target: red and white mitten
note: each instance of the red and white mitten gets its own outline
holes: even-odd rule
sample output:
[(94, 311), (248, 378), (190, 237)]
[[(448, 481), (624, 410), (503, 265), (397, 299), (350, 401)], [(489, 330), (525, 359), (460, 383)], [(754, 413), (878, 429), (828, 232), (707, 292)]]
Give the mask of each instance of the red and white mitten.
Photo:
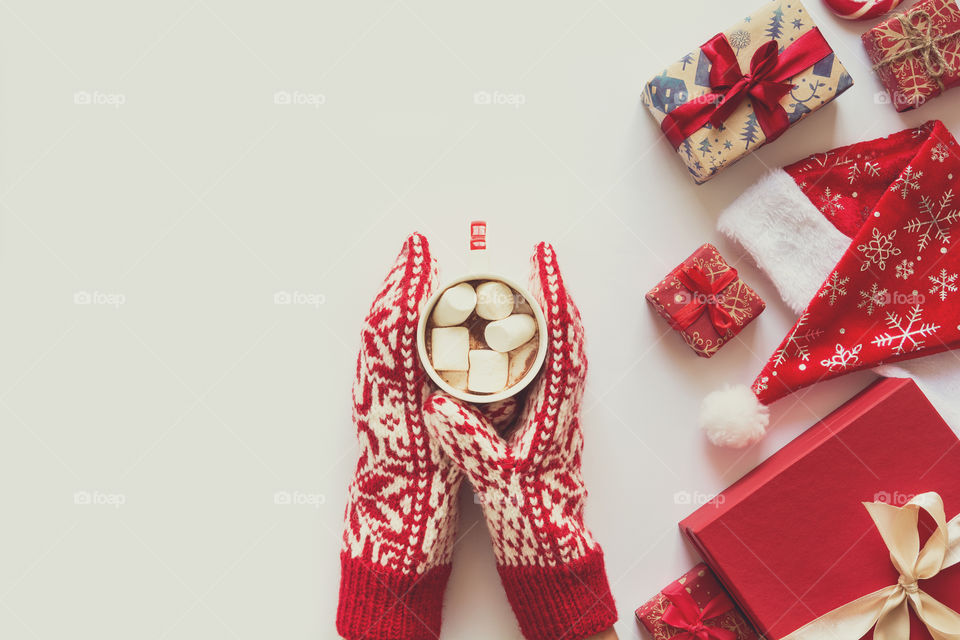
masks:
[(430, 389), (416, 352), (416, 329), (422, 305), (436, 286), (437, 270), (425, 238), (415, 233), (407, 239), (368, 315), (363, 329), (354, 390), (354, 419), (358, 433), (360, 456), (349, 492), (341, 558), (341, 580), (336, 629), (347, 640), (409, 640), (438, 637), (444, 588), (449, 576), (456, 521), (456, 495), (463, 476), (425, 432), (421, 407)]
[(480, 412), (439, 392), (429, 398), (423, 414), (432, 438), (439, 442), (446, 454), (467, 474), (479, 494), (492, 538), (501, 579), (524, 636), (532, 640), (580, 640), (611, 627), (618, 618), (605, 571), (602, 549), (585, 527), (583, 513), (586, 492), (581, 472), (582, 435), (579, 416), (587, 364), (583, 351), (583, 330), (578, 310), (566, 292), (551, 245), (539, 244), (534, 252), (531, 290), (545, 311), (549, 335), (549, 348), (544, 367), (519, 416), (518, 426), (505, 440)]

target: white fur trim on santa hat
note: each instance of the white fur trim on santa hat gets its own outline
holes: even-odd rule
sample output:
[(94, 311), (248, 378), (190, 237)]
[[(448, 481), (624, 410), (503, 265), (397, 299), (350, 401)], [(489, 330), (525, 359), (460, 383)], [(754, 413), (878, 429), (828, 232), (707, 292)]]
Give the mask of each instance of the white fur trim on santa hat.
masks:
[(798, 314), (806, 307), (850, 244), (851, 240), (830, 223), (800, 189), (794, 180), (783, 169), (776, 169), (765, 176), (736, 199), (721, 215), (717, 226), (724, 235), (738, 242), (748, 250), (762, 270), (771, 278), (785, 302)]

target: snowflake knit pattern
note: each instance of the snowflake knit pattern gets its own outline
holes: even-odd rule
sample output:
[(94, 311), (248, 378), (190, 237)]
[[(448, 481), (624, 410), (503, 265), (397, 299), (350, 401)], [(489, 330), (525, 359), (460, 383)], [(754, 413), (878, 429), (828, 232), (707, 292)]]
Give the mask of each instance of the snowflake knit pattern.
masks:
[(440, 443), (447, 455), (468, 475), (480, 498), (492, 539), (501, 580), (525, 638), (533, 640), (579, 640), (611, 627), (618, 618), (606, 575), (601, 548), (584, 525), (583, 511), (586, 494), (581, 469), (582, 434), (579, 417), (587, 364), (583, 349), (583, 330), (579, 312), (566, 292), (552, 247), (541, 242), (534, 251), (531, 290), (545, 311), (549, 334), (549, 348), (544, 367), (519, 416), (517, 428), (505, 440), (482, 414), (439, 392), (428, 400), (423, 414), (431, 436)]
[(463, 476), (428, 436), (423, 425), (422, 403), (429, 390), (416, 353), (416, 329), (422, 305), (436, 285), (437, 271), (426, 239), (416, 233), (408, 238), (365, 319), (353, 393), (354, 417), (361, 452), (354, 479), (350, 485), (341, 555), (341, 580), (337, 622), (338, 633), (349, 640), (409, 640), (439, 637), (443, 592), (449, 576), (456, 520), (456, 494)]
[(958, 290), (960, 255), (955, 245), (960, 235), (960, 147), (942, 123), (936, 121), (877, 140), (857, 144), (816, 155), (784, 168), (823, 216), (850, 240), (850, 246), (755, 382), (753, 390), (764, 404), (817, 381), (880, 364), (896, 362), (960, 347), (960, 294)]

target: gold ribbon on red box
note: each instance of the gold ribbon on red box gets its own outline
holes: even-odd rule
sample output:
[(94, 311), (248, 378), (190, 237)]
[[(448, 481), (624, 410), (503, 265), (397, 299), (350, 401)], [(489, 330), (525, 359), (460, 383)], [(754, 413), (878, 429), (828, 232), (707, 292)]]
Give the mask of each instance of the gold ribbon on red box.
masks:
[[(858, 640), (874, 628), (873, 640), (903, 640), (909, 637), (909, 609), (913, 610), (935, 640), (960, 640), (960, 613), (933, 598), (919, 587), (919, 581), (932, 578), (942, 571), (960, 562), (960, 514), (947, 522), (942, 498), (934, 491), (915, 496), (903, 508), (880, 502), (864, 503), (890, 553), (890, 559), (899, 574), (898, 582), (852, 601), (824, 614), (780, 640), (818, 640), (825, 638), (840, 640)], [(937, 527), (921, 549), (918, 526), (920, 510), (931, 516)]]

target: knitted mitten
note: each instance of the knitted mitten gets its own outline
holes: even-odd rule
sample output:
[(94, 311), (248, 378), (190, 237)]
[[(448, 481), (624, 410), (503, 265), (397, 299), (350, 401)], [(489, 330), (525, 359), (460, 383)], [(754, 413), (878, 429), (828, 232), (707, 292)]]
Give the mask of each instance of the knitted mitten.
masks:
[(424, 430), (421, 408), (429, 389), (416, 353), (416, 329), (422, 305), (436, 285), (437, 273), (426, 239), (416, 233), (407, 239), (368, 315), (363, 329), (354, 390), (354, 419), (358, 433), (360, 456), (349, 492), (341, 558), (342, 569), (337, 622), (338, 633), (349, 640), (409, 640), (439, 637), (442, 595), (449, 575), (456, 516), (456, 495), (463, 475), (440, 451)]
[(583, 524), (583, 510), (586, 493), (581, 472), (582, 437), (579, 414), (587, 363), (583, 353), (583, 331), (578, 310), (566, 292), (551, 246), (541, 243), (535, 250), (531, 288), (545, 312), (549, 334), (549, 347), (544, 369), (519, 416), (517, 429), (504, 440), (481, 413), (439, 392), (429, 397), (423, 414), (432, 438), (439, 442), (446, 454), (467, 474), (479, 494), (492, 538), (501, 579), (524, 636), (532, 640), (579, 640), (611, 627), (618, 617), (607, 580), (601, 548)]

